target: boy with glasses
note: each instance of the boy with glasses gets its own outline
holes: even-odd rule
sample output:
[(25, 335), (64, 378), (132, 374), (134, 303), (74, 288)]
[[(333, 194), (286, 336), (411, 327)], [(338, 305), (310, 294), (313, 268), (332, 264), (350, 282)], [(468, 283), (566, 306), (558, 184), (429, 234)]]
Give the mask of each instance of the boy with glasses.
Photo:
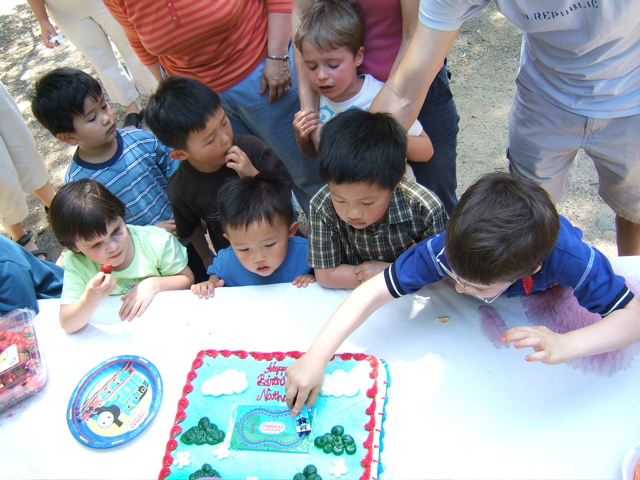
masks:
[(560, 335), (543, 326), (519, 326), (506, 331), (502, 339), (504, 343), (513, 343), (516, 348), (532, 347), (535, 352), (526, 356), (526, 360), (554, 364), (618, 349), (640, 340), (640, 304), (626, 285), (624, 278), (615, 274), (605, 255), (581, 241), (582, 232), (558, 214), (547, 192), (535, 182), (515, 177), (507, 173), (492, 173), (482, 177), (466, 191), (453, 211), (444, 233), (426, 239), (400, 256), (391, 266), (355, 290), (336, 311), (303, 357), (290, 366), (287, 372), (287, 403), (295, 415), (304, 403), (312, 404), (320, 391), (325, 366), (340, 345), (376, 309), (400, 296), (416, 292), (427, 285), (449, 277), (455, 280), (457, 292), (472, 295), (486, 303), (492, 303), (501, 293), (514, 297), (544, 291), (556, 285), (571, 287), (580, 305), (604, 318), (593, 324)]

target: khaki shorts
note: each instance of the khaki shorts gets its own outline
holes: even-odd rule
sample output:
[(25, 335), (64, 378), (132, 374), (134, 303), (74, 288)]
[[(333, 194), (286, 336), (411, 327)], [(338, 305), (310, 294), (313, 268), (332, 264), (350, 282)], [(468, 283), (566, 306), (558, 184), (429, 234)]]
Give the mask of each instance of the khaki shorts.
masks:
[(640, 115), (615, 118), (592, 118), (572, 113), (549, 102), (518, 83), (510, 114), (509, 123), (508, 155), (511, 171), (515, 174), (538, 181), (555, 200), (559, 200), (571, 183), (576, 167), (576, 155), (581, 147), (593, 161), (599, 178), (599, 195), (619, 216), (636, 223), (640, 223)]
[(9, 225), (20, 223), (28, 214), (28, 209), (23, 193), (36, 190), (44, 186), (48, 180), (47, 170), (43, 159), (36, 148), (33, 138), (16, 104), (0, 81), (0, 224)]

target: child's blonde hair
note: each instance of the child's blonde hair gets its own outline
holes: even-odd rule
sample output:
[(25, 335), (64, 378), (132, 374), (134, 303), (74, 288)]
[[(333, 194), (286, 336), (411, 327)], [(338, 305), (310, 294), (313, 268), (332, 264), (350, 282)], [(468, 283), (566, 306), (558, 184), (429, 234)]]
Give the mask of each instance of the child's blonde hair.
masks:
[(321, 51), (327, 51), (342, 47), (346, 47), (355, 56), (363, 45), (364, 33), (364, 24), (360, 14), (360, 7), (357, 3), (344, 0), (325, 0), (314, 2), (304, 10), (299, 20), (294, 33), (293, 39), (296, 46), (301, 53), (303, 52), (303, 43), (308, 42)]

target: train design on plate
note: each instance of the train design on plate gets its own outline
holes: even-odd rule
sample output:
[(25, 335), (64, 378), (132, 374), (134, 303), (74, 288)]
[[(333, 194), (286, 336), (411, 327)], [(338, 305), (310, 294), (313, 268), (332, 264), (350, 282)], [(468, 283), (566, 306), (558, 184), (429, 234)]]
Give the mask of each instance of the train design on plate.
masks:
[(82, 423), (94, 417), (99, 428), (107, 428), (113, 424), (119, 427), (124, 423), (118, 417), (123, 413), (130, 415), (132, 411), (139, 403), (148, 391), (150, 384), (148, 379), (135, 370), (131, 361), (126, 361), (121, 369), (115, 373), (86, 401), (82, 405), (75, 417)]

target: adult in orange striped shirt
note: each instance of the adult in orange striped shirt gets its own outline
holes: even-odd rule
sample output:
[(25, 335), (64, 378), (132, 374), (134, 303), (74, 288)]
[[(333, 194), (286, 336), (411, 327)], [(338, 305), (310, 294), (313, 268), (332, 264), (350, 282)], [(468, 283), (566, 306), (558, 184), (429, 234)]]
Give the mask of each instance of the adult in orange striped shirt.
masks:
[(123, 27), (132, 47), (158, 80), (162, 79), (162, 72), (195, 78), (208, 86), (220, 95), (222, 105), (233, 126), (235, 134), (254, 134), (271, 147), (287, 166), (294, 180), (294, 192), (304, 211), (308, 214), (310, 197), (323, 185), (316, 162), (303, 155), (298, 149), (291, 123), (294, 115), (300, 109), (290, 40), (291, 32), (291, 0), (104, 0), (105, 5)]

